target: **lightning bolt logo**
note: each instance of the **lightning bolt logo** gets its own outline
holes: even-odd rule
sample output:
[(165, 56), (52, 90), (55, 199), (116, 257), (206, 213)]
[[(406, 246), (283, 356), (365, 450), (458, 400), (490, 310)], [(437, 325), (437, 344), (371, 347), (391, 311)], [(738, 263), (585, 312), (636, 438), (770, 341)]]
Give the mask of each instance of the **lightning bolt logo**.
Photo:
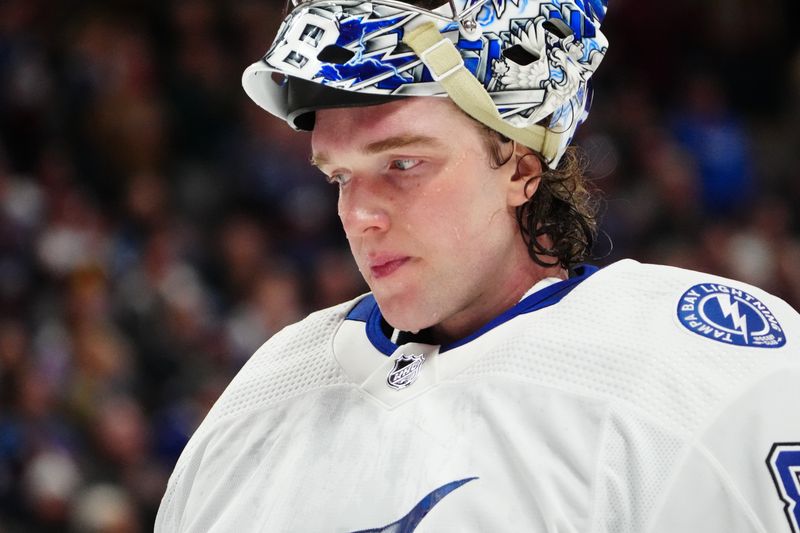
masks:
[(724, 317), (730, 318), (735, 328), (741, 332), (746, 342), (747, 340), (747, 317), (740, 313), (738, 302), (732, 301), (730, 295), (722, 294), (717, 294), (716, 298), (721, 311)]
[(710, 282), (695, 285), (683, 293), (678, 303), (677, 312), (678, 322), (688, 330), (705, 338), (730, 345), (760, 348), (781, 348), (787, 344), (787, 338), (776, 314), (771, 311), (763, 301), (739, 288)]

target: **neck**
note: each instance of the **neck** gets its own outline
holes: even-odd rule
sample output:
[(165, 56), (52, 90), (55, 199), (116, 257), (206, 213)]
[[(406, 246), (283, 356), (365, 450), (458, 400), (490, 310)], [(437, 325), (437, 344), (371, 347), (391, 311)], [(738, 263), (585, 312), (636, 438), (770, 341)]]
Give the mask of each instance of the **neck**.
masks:
[(445, 321), (435, 325), (429, 329), (430, 335), (436, 344), (448, 344), (463, 338), (476, 331), (495, 318), (518, 303), (529, 289), (541, 280), (552, 277), (563, 279), (568, 277), (566, 270), (558, 266), (544, 267), (529, 260), (526, 265), (512, 276), (504, 286), (480, 295), (476, 299), (481, 305), (469, 305), (461, 312), (455, 314)]

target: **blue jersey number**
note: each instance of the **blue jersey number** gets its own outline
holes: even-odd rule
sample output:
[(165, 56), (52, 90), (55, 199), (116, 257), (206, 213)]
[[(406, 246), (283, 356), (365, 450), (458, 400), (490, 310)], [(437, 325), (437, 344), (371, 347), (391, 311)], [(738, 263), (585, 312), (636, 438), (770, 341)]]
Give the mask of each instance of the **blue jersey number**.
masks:
[(800, 533), (800, 443), (777, 443), (773, 446), (767, 459), (767, 463), (781, 499), (785, 505), (785, 512), (788, 519), (792, 533)]

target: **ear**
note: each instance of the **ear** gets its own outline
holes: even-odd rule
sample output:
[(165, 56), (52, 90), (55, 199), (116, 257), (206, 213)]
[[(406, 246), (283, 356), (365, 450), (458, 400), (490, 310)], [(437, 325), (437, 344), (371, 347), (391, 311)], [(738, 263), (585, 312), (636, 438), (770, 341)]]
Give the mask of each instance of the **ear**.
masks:
[(541, 179), (541, 175), (543, 170), (540, 160), (531, 149), (516, 143), (515, 152), (509, 163), (515, 165), (514, 172), (508, 184), (508, 192), (507, 197), (508, 205), (512, 207), (517, 207), (525, 203), (535, 194)]

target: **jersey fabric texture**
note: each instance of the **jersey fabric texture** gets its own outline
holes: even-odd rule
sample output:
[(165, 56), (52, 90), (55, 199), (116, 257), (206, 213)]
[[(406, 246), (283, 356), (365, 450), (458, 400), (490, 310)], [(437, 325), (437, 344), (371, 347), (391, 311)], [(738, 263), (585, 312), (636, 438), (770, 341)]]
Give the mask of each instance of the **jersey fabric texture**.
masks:
[[(512, 310), (465, 341), (442, 347), (413, 340), (397, 346), (373, 318), (380, 315), (370, 295), (315, 314), (275, 335), (249, 360), (208, 414), (177, 462), (157, 517), (156, 532), (354, 532), (715, 533), (796, 533), (800, 479), (800, 317), (788, 304), (750, 285), (705, 274), (626, 260), (563, 282), (541, 282)], [(403, 376), (402, 386), (390, 386), (388, 376)]]

